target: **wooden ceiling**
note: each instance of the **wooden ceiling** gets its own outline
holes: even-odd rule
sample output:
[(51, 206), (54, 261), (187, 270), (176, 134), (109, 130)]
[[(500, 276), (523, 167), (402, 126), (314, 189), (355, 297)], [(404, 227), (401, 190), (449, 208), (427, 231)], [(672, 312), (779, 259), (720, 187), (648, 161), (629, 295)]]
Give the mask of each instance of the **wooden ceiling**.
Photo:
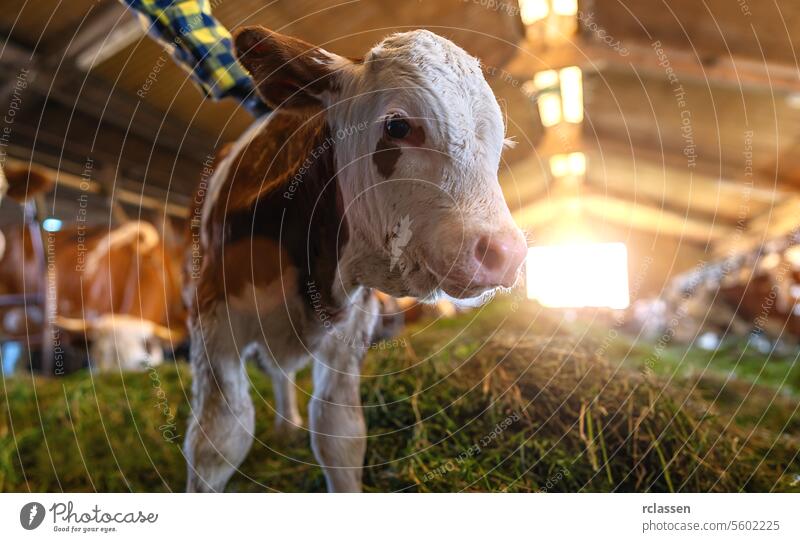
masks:
[(795, 2), (758, 0), (595, 0), (581, 2), (581, 9), (586, 13), (595, 13), (594, 20), (611, 35), (625, 43), (635, 42), (649, 44), (658, 39), (669, 49), (689, 50), (709, 62), (716, 58), (739, 58), (797, 67), (797, 54), (800, 50), (800, 36), (797, 31), (800, 26), (800, 7)]
[[(727, 251), (750, 249), (766, 237), (784, 234), (796, 226), (800, 215), (800, 85), (796, 53), (800, 44), (800, 3), (746, 0), (580, 0), (578, 32), (560, 37), (557, 43), (527, 39), (514, 0), (493, 9), (481, 1), (287, 0), (219, 1), (214, 13), (229, 29), (245, 24), (261, 24), (348, 55), (359, 56), (389, 32), (422, 26), (449, 37), (482, 60), (488, 78), (507, 115), (508, 132), (519, 144), (505, 154), (500, 180), (510, 206), (536, 242), (549, 242), (579, 231), (598, 239), (628, 241), (633, 269), (647, 254), (672, 262), (653, 275), (651, 288), (659, 288), (667, 276)], [(139, 127), (136, 157), (118, 168), (132, 188), (138, 182), (187, 196), (199, 171), (190, 167), (219, 143), (235, 138), (251, 120), (232, 103), (216, 103), (203, 99), (188, 79), (150, 38), (139, 35), (85, 75), (118, 97), (115, 124)], [(116, 0), (8, 0), (0, 15), (0, 30), (10, 42), (35, 54), (40, 66), (60, 65), (72, 39), (101, 19), (108, 36), (131, 22), (128, 13), (109, 10)], [(583, 69), (585, 119), (576, 134), (558, 135), (544, 129), (525, 84), (538, 70), (576, 65)], [(586, 153), (588, 173), (579, 187), (563, 187), (549, 176), (548, 156), (562, 148)], [(156, 65), (163, 65), (141, 104), (134, 98)], [(155, 118), (172, 131), (166, 137), (158, 130), (146, 131)], [(159, 167), (142, 167), (148, 146)], [(137, 112), (122, 111), (126, 100), (137, 105)]]

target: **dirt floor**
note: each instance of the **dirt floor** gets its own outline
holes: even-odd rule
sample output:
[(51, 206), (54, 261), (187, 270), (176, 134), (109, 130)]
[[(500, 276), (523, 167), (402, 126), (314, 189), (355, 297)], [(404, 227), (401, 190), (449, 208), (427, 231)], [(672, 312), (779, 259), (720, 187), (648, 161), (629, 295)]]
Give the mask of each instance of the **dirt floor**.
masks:
[[(532, 304), (502, 301), (452, 319), (416, 325), (399, 338), (373, 347), (365, 364), (362, 394), (369, 432), (364, 489), (376, 491), (800, 491), (800, 367), (795, 356), (767, 356), (742, 343), (711, 352), (634, 340), (611, 325), (611, 319), (569, 322)], [(93, 374), (86, 371), (56, 379), (41, 379), (22, 374), (4, 380), (0, 395), (0, 491), (182, 491), (186, 476), (181, 447), (189, 409), (190, 371), (183, 363), (163, 365), (142, 373)], [(256, 439), (249, 456), (227, 488), (232, 491), (322, 491), (325, 483), (310, 451), (305, 429), (290, 435), (273, 434), (271, 384), (254, 366), (250, 371), (257, 414)], [(299, 384), (307, 393), (310, 385), (308, 372), (299, 376)], [(300, 394), (303, 414), (308, 395)]]

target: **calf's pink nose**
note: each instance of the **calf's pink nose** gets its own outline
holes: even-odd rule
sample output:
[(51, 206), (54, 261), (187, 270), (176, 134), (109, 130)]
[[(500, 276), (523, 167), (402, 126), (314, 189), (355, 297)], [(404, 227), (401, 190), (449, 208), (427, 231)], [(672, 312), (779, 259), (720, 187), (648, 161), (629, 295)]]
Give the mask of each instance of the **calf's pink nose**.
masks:
[(519, 268), (527, 254), (527, 246), (524, 238), (520, 232), (514, 230), (513, 232), (488, 234), (481, 236), (475, 244), (474, 256), (476, 260), (477, 266), (473, 282), (483, 286), (493, 287), (498, 286), (511, 287), (515, 284)]

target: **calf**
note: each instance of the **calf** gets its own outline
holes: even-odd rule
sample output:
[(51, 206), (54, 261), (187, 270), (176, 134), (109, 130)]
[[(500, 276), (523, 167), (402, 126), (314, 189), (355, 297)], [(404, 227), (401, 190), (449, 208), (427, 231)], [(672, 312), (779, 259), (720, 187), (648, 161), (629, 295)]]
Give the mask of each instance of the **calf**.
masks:
[(309, 408), (311, 445), (331, 491), (360, 491), (367, 432), (359, 398), (359, 369), (379, 313), (373, 288), (395, 296), (412, 296), (431, 301), (446, 297), (475, 303), (488, 299), (496, 289), (514, 286), (526, 249), (525, 237), (513, 222), (496, 178), (504, 139), (503, 116), (477, 61), (448, 40), (424, 30), (392, 35), (373, 48), (363, 60), (352, 60), (259, 27), (246, 27), (234, 36), (238, 57), (256, 80), (258, 91), (274, 112), (253, 125), (226, 154), (207, 183), (198, 190), (186, 300), (190, 308), (191, 360), (193, 368), (193, 410), (185, 442), (189, 491), (221, 491), (247, 453), (253, 440), (254, 411), (243, 361), (252, 355), (272, 378), (278, 427), (300, 426), (294, 381), (296, 372), (311, 361), (314, 389)]

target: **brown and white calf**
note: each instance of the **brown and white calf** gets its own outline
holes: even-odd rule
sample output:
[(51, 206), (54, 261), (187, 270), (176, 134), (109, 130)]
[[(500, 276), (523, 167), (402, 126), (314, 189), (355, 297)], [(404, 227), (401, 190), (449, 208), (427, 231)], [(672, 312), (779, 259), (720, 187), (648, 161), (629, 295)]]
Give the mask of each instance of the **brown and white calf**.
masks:
[(299, 426), (294, 373), (311, 362), (314, 388), (309, 408), (311, 445), (332, 491), (360, 491), (367, 434), (359, 396), (360, 366), (379, 314), (373, 288), (398, 296), (413, 296), (432, 301), (443, 297), (475, 302), (487, 299), (498, 288), (513, 286), (526, 251), (525, 238), (512, 219), (496, 179), (504, 140), (503, 116), (477, 60), (449, 41), (425, 30), (392, 35), (370, 50), (364, 59), (354, 61), (259, 27), (247, 27), (234, 35), (239, 58), (256, 80), (258, 91), (274, 112), (247, 131), (219, 163), (208, 184), (198, 191), (200, 226), (193, 252), (186, 298), (190, 307), (191, 359), (193, 367), (193, 412), (185, 442), (189, 491), (221, 491), (244, 458), (253, 441), (254, 413), (243, 359), (255, 356), (273, 381), (278, 426)]

